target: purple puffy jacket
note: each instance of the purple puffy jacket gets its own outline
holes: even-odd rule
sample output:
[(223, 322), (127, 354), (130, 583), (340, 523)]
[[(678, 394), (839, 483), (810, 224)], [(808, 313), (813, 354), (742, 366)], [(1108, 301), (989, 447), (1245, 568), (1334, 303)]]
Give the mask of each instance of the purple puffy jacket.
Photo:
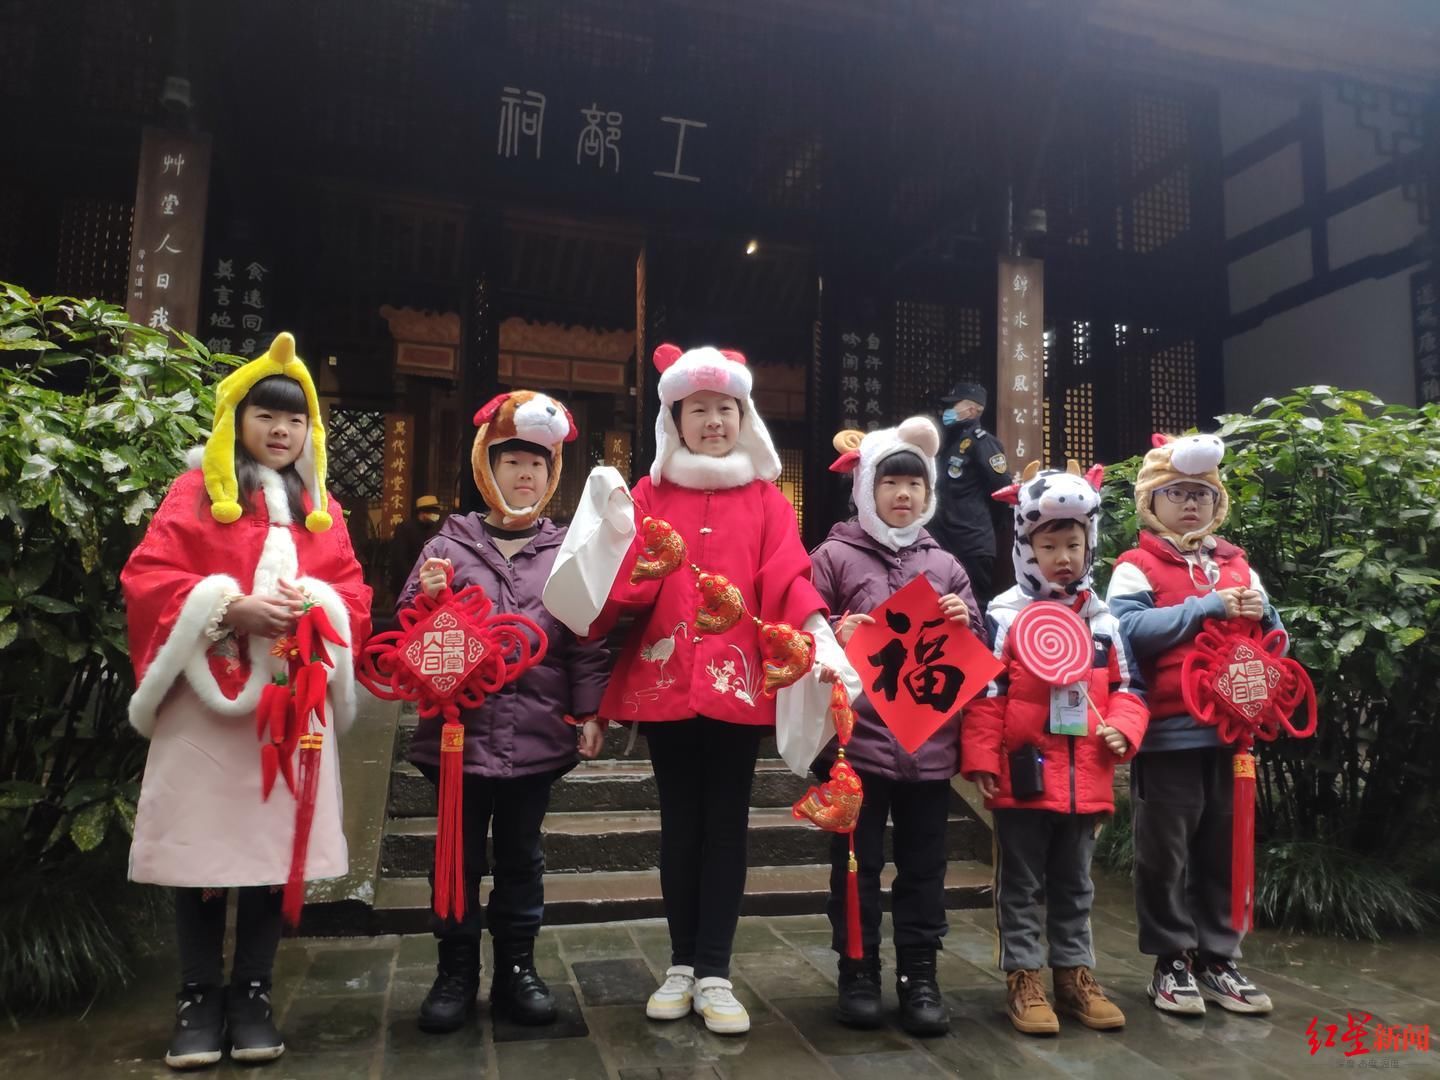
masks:
[[(430, 557), (450, 559), (454, 568), (453, 588), (481, 585), (499, 612), (524, 614), (536, 622), (549, 638), (545, 660), (486, 701), (480, 709), (461, 713), (465, 729), (464, 766), (465, 772), (498, 779), (563, 770), (578, 763), (576, 731), (563, 717), (596, 714), (608, 679), (611, 658), (603, 640), (585, 644), (543, 608), (542, 591), (567, 530), (541, 518), (536, 536), (508, 562), (485, 532), (481, 514), (448, 517), (437, 535), (427, 542), (403, 589), (397, 606), (407, 606), (418, 590), (419, 567)], [(421, 719), (411, 744), (410, 760), (417, 764), (438, 765), (441, 718)]]
[[(963, 598), (970, 615), (970, 626), (982, 642), (986, 641), (983, 623), (964, 568), (923, 529), (915, 543), (896, 552), (877, 542), (854, 520), (832, 526), (827, 539), (811, 553), (814, 585), (828, 605), (835, 623), (843, 613), (868, 613), (923, 573), (940, 596), (953, 593)], [(856, 725), (845, 754), (859, 772), (898, 781), (948, 780), (959, 772), (959, 710), (912, 754), (901, 747), (864, 695), (854, 703)], [(817, 759), (816, 765), (824, 772), (835, 759), (836, 743), (833, 739)]]

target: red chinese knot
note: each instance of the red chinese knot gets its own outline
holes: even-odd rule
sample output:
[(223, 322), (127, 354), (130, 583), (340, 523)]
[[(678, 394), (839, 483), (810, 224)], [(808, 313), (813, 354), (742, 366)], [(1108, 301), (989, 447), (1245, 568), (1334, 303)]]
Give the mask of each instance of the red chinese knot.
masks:
[(463, 709), (477, 709), (489, 694), (512, 682), (544, 658), (548, 644), (545, 634), (529, 617), (513, 614), (491, 614), (493, 606), (482, 587), (471, 586), (452, 594), (448, 587), (433, 599), (420, 592), (411, 607), (399, 612), (400, 629), (375, 635), (364, 646), (357, 678), (381, 699), (417, 701), (421, 717), (443, 714), (449, 719)]
[[(1300, 739), (1314, 733), (1317, 720), (1315, 693), (1309, 677), (1298, 662), (1282, 655), (1288, 639), (1283, 629), (1264, 634), (1253, 620), (1208, 620), (1185, 659), (1181, 674), (1182, 693), (1187, 708), (1200, 723), (1217, 726), (1221, 741), (1247, 750), (1257, 741), (1274, 741), (1282, 731)], [(1303, 705), (1307, 708), (1302, 727), (1292, 723), (1291, 716)]]

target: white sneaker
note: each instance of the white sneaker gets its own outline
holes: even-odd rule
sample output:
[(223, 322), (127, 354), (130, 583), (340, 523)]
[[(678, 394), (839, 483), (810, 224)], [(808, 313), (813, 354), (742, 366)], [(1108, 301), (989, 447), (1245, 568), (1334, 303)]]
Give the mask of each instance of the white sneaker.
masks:
[(1147, 993), (1156, 1007), (1162, 1011), (1183, 1015), (1198, 1016), (1206, 1013), (1205, 1001), (1198, 989), (1188, 960), (1182, 957), (1162, 958), (1157, 962)]
[(694, 983), (693, 1010), (702, 1017), (708, 1030), (718, 1034), (739, 1034), (749, 1032), (750, 1020), (744, 1007), (734, 996), (732, 983), (726, 979), (710, 976)]
[(1271, 998), (1257, 987), (1250, 979), (1239, 971), (1233, 961), (1221, 961), (1201, 968), (1195, 976), (1199, 993), (1204, 997), (1216, 1002), (1228, 1011), (1243, 1014), (1268, 1014), (1274, 1009)]
[(677, 965), (667, 969), (665, 982), (650, 996), (646, 1008), (647, 1018), (659, 1020), (673, 1020), (682, 1018), (689, 1014), (696, 985), (693, 966)]

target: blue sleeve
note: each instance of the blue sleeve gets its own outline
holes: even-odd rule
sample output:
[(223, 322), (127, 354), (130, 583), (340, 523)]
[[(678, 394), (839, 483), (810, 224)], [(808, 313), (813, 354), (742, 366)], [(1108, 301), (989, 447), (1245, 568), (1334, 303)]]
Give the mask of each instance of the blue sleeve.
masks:
[(1165, 607), (1155, 607), (1153, 591), (1107, 596), (1107, 605), (1119, 622), (1122, 636), (1127, 640), (1136, 657), (1146, 659), (1188, 642), (1196, 636), (1207, 619), (1223, 619), (1225, 615), (1224, 600), (1216, 594), (1188, 597), (1182, 604)]

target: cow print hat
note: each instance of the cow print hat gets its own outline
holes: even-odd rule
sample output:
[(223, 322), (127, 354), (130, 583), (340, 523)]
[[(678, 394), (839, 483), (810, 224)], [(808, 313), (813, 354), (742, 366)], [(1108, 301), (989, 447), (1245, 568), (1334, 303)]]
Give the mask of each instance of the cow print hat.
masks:
[[(1103, 466), (1096, 465), (1082, 475), (1079, 464), (1071, 459), (1066, 470), (1040, 470), (1038, 462), (1032, 462), (1026, 469), (1020, 481), (993, 493), (992, 498), (1014, 506), (1014, 539), (1013, 557), (1016, 581), (1025, 593), (1038, 599), (1067, 600), (1093, 587), (1091, 577), (1099, 536), (1100, 489), (1103, 478)], [(1033, 537), (1037, 528), (1044, 523), (1072, 519), (1086, 526), (1087, 547), (1084, 573), (1065, 586), (1051, 582), (1040, 573), (1033, 549)]]

